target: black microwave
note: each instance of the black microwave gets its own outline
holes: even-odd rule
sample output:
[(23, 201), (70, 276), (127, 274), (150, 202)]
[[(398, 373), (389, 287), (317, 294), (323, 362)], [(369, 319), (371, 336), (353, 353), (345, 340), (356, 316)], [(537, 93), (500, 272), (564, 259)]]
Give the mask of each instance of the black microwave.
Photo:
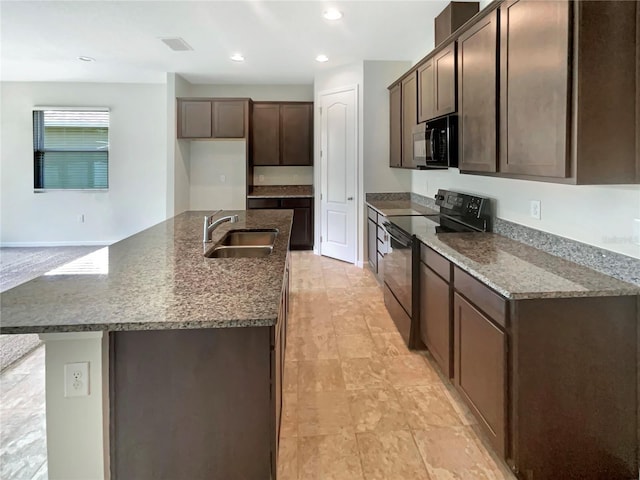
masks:
[(420, 169), (458, 167), (457, 130), (457, 116), (450, 115), (419, 124), (413, 130), (413, 163), (412, 167)]

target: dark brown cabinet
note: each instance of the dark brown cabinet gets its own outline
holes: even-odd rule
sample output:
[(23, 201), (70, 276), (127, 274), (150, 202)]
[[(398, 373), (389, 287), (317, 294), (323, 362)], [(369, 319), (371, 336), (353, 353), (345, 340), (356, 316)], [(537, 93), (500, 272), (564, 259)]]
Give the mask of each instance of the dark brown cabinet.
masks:
[(422, 263), (420, 265), (420, 337), (425, 345), (447, 377), (451, 378), (453, 374), (451, 358), (452, 348), (451, 290), (450, 283), (451, 267), (449, 262), (431, 249), (422, 245), (421, 250)]
[(458, 65), (459, 149), (459, 167), (461, 171), (480, 172), (495, 172), (497, 165), (497, 72), (496, 68), (498, 59), (497, 50), (497, 12), (493, 11), (475, 24), (458, 38)]
[(383, 271), (384, 265), (383, 258), (386, 253), (386, 248), (388, 241), (387, 234), (382, 225), (386, 217), (379, 213), (371, 207), (367, 207), (368, 215), (367, 223), (368, 229), (367, 228), (368, 261), (370, 268), (377, 276), (378, 281), (382, 282), (384, 273)]
[(435, 112), (435, 101), (434, 97), (435, 91), (435, 85), (434, 64), (433, 59), (429, 59), (418, 67), (418, 122), (421, 123), (436, 117)]
[(401, 84), (399, 82), (390, 88), (390, 167), (402, 167), (402, 103), (401, 88)]
[(192, 99), (178, 98), (177, 102), (178, 108), (178, 130), (177, 137), (187, 139), (238, 139), (245, 138), (247, 133), (248, 111), (248, 99), (208, 99), (204, 98)]
[(247, 203), (247, 209), (292, 209), (294, 214), (290, 240), (290, 248), (293, 250), (309, 250), (313, 248), (314, 241), (313, 228), (314, 224), (313, 219), (313, 198), (248, 198)]
[(409, 76), (402, 80), (401, 86), (402, 110), (402, 120), (401, 124), (402, 134), (402, 145), (401, 162), (403, 167), (410, 166), (413, 162), (413, 130), (417, 123), (417, 72), (413, 71)]
[(313, 165), (313, 104), (309, 102), (254, 102), (252, 108), (252, 129), (251, 140), (252, 164), (256, 166), (303, 165)]
[(283, 404), (283, 396), (282, 394), (286, 345), (288, 315), (289, 299), (289, 266), (287, 262), (283, 281), (284, 291), (281, 300), (280, 308), (277, 323), (273, 329), (273, 337), (271, 365), (272, 391), (272, 399), (273, 415), (275, 418), (275, 424), (273, 444), (274, 446), (271, 450), (271, 478), (277, 478), (277, 458), (279, 449), (281, 420)]
[(456, 44), (453, 42), (439, 52), (433, 57), (434, 73), (434, 117), (438, 117), (444, 115), (456, 112)]
[(373, 272), (377, 274), (378, 270), (378, 264), (377, 259), (378, 255), (377, 250), (377, 223), (370, 218), (368, 218), (368, 262)]
[(501, 36), (500, 69), (501, 141), (500, 172), (564, 178), (568, 171), (567, 157), (568, 138), (570, 46), (570, 16), (571, 4), (567, 2), (537, 2), (524, 0), (505, 2), (500, 8)]
[(485, 433), (498, 453), (504, 457), (506, 449), (506, 334), (486, 316), (459, 294), (455, 292), (454, 297), (454, 384), (478, 419)]

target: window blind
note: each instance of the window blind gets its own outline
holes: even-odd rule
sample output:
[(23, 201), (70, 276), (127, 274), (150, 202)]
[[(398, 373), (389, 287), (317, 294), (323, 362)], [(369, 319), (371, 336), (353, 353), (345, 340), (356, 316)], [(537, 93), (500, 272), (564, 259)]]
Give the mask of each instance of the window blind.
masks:
[(109, 111), (64, 110), (33, 110), (34, 178), (34, 189), (108, 189)]

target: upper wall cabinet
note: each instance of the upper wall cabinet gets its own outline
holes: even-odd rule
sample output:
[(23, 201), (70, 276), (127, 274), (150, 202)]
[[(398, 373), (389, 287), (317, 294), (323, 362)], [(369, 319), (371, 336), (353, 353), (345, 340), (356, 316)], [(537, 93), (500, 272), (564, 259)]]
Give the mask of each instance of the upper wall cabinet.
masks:
[(499, 171), (509, 176), (581, 184), (628, 184), (640, 181), (635, 155), (635, 139), (638, 127), (636, 116), (636, 23), (638, 2), (546, 2), (517, 0), (503, 2), (499, 7), (500, 23), (500, 128)]
[(401, 167), (402, 163), (402, 109), (401, 84), (399, 82), (390, 88), (390, 167)]
[(424, 122), (440, 116), (456, 112), (456, 65), (455, 42), (453, 42), (420, 65), (417, 70), (418, 74), (418, 123)]
[(417, 72), (415, 71), (401, 81), (401, 90), (402, 120), (401, 124), (402, 138), (402, 166), (410, 166), (413, 162), (413, 129), (417, 124)]
[(177, 137), (187, 139), (238, 139), (245, 138), (248, 130), (248, 99), (239, 99), (177, 98), (178, 114)]
[(307, 165), (313, 165), (313, 102), (254, 102), (252, 106), (252, 129), (251, 140), (252, 164), (256, 166)]
[(497, 69), (497, 11), (493, 11), (476, 23), (458, 39), (458, 78), (459, 134), (459, 168), (464, 171), (483, 172), (495, 172), (497, 165), (497, 93)]

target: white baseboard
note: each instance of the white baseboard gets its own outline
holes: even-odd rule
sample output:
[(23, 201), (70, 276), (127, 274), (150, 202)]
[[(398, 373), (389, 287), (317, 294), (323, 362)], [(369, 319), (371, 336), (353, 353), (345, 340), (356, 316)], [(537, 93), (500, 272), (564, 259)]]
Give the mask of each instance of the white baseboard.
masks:
[(360, 268), (364, 268), (364, 262), (362, 261), (357, 261), (356, 264), (356, 266)]
[(47, 247), (70, 246), (107, 246), (116, 242), (114, 241), (63, 241), (59, 242), (1, 242), (0, 247)]

